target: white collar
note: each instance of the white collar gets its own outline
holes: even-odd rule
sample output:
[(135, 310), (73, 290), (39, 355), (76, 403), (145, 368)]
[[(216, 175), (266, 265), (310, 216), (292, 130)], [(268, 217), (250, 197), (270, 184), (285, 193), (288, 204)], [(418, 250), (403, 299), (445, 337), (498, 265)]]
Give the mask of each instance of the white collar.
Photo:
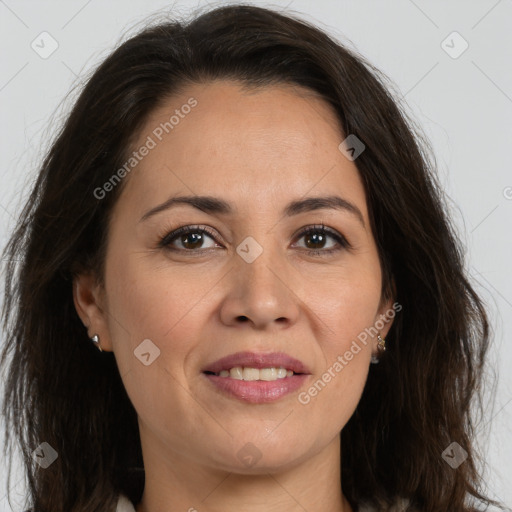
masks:
[(119, 496), (117, 505), (116, 512), (136, 512), (134, 507), (132, 503), (127, 497), (127, 496), (121, 493)]

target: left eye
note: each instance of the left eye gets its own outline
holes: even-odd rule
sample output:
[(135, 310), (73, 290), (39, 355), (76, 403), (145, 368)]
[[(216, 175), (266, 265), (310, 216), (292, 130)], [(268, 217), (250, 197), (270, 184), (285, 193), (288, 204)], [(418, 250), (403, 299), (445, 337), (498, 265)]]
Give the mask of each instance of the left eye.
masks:
[[(160, 240), (159, 247), (174, 251), (178, 251), (197, 252), (197, 249), (204, 249), (202, 246), (206, 238), (210, 238), (215, 243), (215, 234), (205, 227), (195, 226), (185, 226), (174, 231), (168, 234)], [(297, 236), (299, 240), (303, 238), (308, 242), (301, 248), (310, 249), (308, 252), (312, 254), (323, 254), (341, 250), (350, 247), (350, 245), (344, 236), (322, 225), (318, 226), (312, 226), (305, 229)], [(335, 240), (334, 247), (326, 248), (322, 247), (328, 238)], [(183, 247), (174, 246), (175, 242), (179, 242)], [(212, 246), (205, 249), (213, 248)]]
[[(310, 240), (309, 244), (306, 244), (306, 248), (311, 249), (311, 253), (315, 254), (326, 253), (331, 253), (342, 249), (351, 247), (344, 236), (322, 225), (305, 228), (298, 236), (299, 239), (304, 237), (306, 240)], [(323, 245), (328, 238), (334, 239), (336, 242), (333, 247), (327, 249), (318, 248), (318, 245)]]

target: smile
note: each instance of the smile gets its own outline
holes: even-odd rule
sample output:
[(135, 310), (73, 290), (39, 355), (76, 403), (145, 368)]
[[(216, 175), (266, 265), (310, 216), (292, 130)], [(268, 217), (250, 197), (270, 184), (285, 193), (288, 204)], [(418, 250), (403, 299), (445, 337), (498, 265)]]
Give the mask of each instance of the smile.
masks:
[(293, 376), (294, 372), (282, 367), (277, 368), (275, 367), (263, 368), (259, 369), (257, 368), (236, 366), (228, 370), (224, 370), (213, 374), (225, 378), (229, 377), (236, 380), (253, 381), (273, 381)]

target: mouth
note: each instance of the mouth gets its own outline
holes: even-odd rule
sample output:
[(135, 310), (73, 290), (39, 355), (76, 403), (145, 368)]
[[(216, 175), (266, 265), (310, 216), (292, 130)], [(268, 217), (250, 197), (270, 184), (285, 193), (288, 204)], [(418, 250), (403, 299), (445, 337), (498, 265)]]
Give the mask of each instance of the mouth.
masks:
[(210, 375), (215, 375), (223, 378), (227, 378), (229, 377), (236, 380), (253, 381), (274, 381), (295, 375), (296, 373), (283, 367), (275, 368), (277, 367), (262, 368), (246, 367), (236, 366), (227, 370), (222, 370), (218, 373), (206, 371), (205, 374)]
[(300, 361), (284, 353), (261, 354), (250, 352), (239, 352), (218, 360), (201, 371), (214, 386), (221, 393), (245, 402), (254, 403), (259, 403), (275, 401), (296, 390), (302, 385), (310, 373), (306, 366)]
[(229, 377), (240, 380), (274, 380), (278, 378), (290, 377), (294, 374), (310, 374), (308, 368), (299, 360), (283, 352), (266, 353), (260, 353), (245, 351), (235, 353), (222, 358), (210, 364), (202, 370), (204, 373), (213, 374), (222, 377)]

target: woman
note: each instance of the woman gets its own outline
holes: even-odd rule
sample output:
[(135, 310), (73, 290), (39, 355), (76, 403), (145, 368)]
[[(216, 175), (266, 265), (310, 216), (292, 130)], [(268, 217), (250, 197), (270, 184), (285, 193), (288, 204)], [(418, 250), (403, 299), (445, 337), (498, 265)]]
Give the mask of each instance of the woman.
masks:
[(51, 149), (4, 255), (8, 258), (4, 322), (7, 335), (2, 364), (12, 352), (5, 395), (6, 437), (11, 429), (22, 448), (33, 511), (161, 511), (298, 510), (347, 511), (368, 510), (471, 511), (493, 502), (482, 495), (472, 434), (471, 404), (479, 386), (489, 341), (486, 311), (464, 274), (461, 248), (445, 212), (442, 195), (422, 146), (375, 69), (315, 27), (289, 16), (255, 6), (229, 6), (212, 10), (185, 24), (170, 22), (149, 27), (117, 48), (91, 76)]

